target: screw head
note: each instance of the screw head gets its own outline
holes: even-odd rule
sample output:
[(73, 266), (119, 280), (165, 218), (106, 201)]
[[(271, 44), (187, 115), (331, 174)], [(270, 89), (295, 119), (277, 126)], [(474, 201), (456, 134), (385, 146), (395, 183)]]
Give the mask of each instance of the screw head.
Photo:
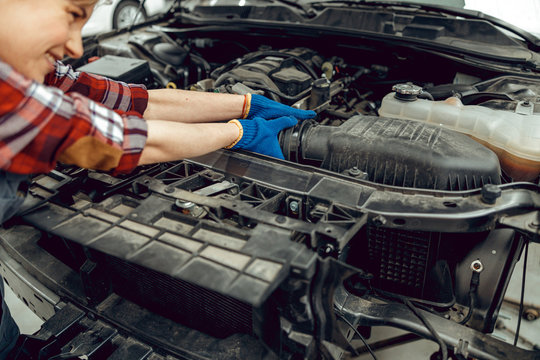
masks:
[(387, 221), (385, 217), (381, 215), (377, 215), (372, 221), (375, 226), (381, 226), (385, 225)]
[(299, 208), (299, 205), (297, 201), (290, 201), (289, 204), (289, 209), (293, 212), (297, 212)]
[(471, 263), (470, 267), (472, 271), (478, 273), (482, 272), (484, 268), (482, 262), (478, 259), (476, 260), (475, 260)]
[(502, 193), (501, 189), (496, 185), (492, 184), (487, 184), (482, 187), (481, 193), (482, 197), (482, 201), (487, 204), (495, 204), (496, 200), (496, 199), (500, 197)]

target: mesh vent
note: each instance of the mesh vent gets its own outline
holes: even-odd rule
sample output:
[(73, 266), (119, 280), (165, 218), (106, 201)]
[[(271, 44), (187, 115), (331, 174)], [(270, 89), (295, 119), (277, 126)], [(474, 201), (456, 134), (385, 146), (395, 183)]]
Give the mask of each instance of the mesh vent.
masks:
[(376, 286), (384, 290), (415, 297), (422, 297), (426, 280), (427, 271), (431, 268), (434, 256), (430, 256), (433, 251), (432, 241), (430, 233), (423, 232), (403, 231), (381, 228), (370, 226), (368, 230), (368, 251), (370, 270), (375, 276)]
[(238, 333), (252, 334), (252, 309), (249, 305), (237, 300), (184, 281), (126, 262), (114, 257), (108, 257), (108, 263), (114, 292), (140, 305), (178, 322), (206, 333), (212, 336), (222, 338)]

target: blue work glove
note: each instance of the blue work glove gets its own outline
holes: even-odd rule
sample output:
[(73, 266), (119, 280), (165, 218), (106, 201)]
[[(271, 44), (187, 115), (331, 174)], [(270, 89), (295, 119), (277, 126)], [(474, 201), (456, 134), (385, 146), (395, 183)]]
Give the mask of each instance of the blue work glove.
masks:
[(292, 117), (281, 117), (276, 119), (266, 120), (260, 117), (256, 117), (252, 119), (240, 120), (231, 120), (241, 127), (241, 137), (233, 146), (227, 148), (236, 149), (244, 149), (281, 159), (285, 159), (279, 145), (278, 134), (281, 130), (291, 127), (297, 124), (298, 120)]
[(313, 118), (317, 115), (314, 111), (297, 109), (277, 102), (260, 95), (251, 94), (250, 99), (248, 97), (247, 104), (246, 114), (245, 118), (252, 119), (256, 117), (260, 117), (266, 119), (272, 119), (285, 116), (291, 116), (300, 120), (304, 120)]

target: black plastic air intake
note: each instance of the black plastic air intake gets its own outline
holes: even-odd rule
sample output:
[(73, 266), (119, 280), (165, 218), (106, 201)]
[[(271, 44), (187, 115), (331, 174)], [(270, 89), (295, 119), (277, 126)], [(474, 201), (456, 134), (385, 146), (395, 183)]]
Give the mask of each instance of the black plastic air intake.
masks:
[(353, 169), (365, 173), (365, 179), (378, 183), (396, 186), (444, 190), (467, 190), (481, 187), (486, 183), (500, 184), (500, 166), (496, 155), (490, 150), (467, 136), (439, 127), (418, 122), (372, 116), (355, 116), (339, 127), (320, 126), (313, 122), (303, 122), (293, 128), (283, 132), (280, 139), (285, 158), (298, 163), (317, 165), (329, 170), (341, 173), (348, 173)]

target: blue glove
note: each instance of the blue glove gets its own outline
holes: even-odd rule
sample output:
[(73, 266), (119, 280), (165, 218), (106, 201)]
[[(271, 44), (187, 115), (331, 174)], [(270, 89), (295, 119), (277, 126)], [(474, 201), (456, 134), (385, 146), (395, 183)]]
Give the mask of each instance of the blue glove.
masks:
[(303, 110), (294, 108), (274, 101), (260, 95), (252, 94), (248, 105), (250, 110), (244, 118), (251, 119), (256, 117), (260, 117), (268, 120), (284, 116), (291, 116), (300, 120), (304, 120), (316, 117), (316, 112), (309, 110)]
[(276, 119), (268, 120), (258, 117), (252, 119), (242, 120), (234, 120), (242, 126), (242, 137), (230, 149), (243, 149), (250, 150), (254, 152), (275, 157), (280, 159), (284, 159), (282, 151), (279, 145), (277, 134), (282, 130), (294, 126), (299, 121), (292, 117), (281, 117)]

